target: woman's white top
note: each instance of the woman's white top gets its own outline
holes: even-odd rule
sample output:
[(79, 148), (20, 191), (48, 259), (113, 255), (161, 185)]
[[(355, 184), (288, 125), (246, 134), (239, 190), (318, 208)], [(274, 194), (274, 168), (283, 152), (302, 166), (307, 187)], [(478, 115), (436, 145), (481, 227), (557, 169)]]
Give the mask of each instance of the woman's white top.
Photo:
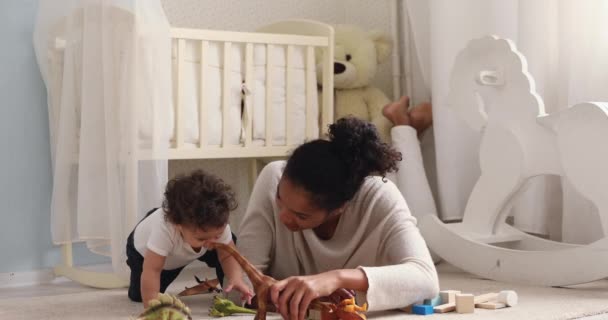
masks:
[[(276, 161), (269, 164), (263, 169), (256, 183), (240, 229), (237, 244), (239, 251), (257, 267), (265, 273), (277, 279), (283, 279), (290, 276), (315, 274), (335, 269), (361, 268), (368, 278), (369, 288), (366, 294), (358, 293), (358, 303), (367, 302), (370, 310), (384, 310), (402, 307), (433, 297), (438, 293), (438, 280), (436, 270), (425, 242), (416, 225), (416, 220), (411, 214), (407, 204), (397, 187), (391, 181), (383, 181), (382, 177), (368, 177), (353, 199), (348, 203), (330, 240), (322, 240), (310, 229), (297, 232), (289, 231), (279, 220), (276, 199), (276, 190), (285, 165), (285, 161)], [(413, 140), (417, 143), (414, 130)]]

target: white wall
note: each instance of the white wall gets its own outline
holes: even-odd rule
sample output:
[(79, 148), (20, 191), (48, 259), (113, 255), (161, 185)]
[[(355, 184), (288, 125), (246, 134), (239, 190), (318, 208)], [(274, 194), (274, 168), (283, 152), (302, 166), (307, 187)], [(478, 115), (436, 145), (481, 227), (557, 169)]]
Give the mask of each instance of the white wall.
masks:
[[(367, 30), (381, 30), (390, 35), (390, 1), (384, 0), (245, 0), (163, 0), (163, 4), (167, 17), (173, 26), (182, 27), (216, 29), (239, 31), (252, 31), (260, 26), (280, 20), (299, 18), (315, 20), (331, 24), (355, 24)], [(205, 161), (187, 160), (171, 161), (170, 166), (170, 174), (185, 173), (196, 168), (206, 169), (220, 176), (235, 188), (241, 204), (233, 216), (232, 224), (237, 226), (244, 211), (249, 195), (247, 168), (248, 163), (244, 160), (211, 160)], [(374, 84), (380, 88), (391, 98), (392, 93), (391, 68), (390, 61), (385, 63), (380, 67)]]

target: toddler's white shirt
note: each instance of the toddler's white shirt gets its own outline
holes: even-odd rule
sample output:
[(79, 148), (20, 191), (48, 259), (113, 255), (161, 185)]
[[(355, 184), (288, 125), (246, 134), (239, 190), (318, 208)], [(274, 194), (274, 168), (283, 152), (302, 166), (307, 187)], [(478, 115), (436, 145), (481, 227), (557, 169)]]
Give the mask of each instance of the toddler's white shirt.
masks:
[[(187, 243), (183, 239), (176, 226), (165, 220), (165, 213), (161, 207), (138, 224), (135, 230), (134, 239), (134, 244), (137, 251), (144, 257), (147, 249), (167, 258), (163, 270), (171, 270), (185, 266), (197, 259), (206, 253), (206, 249), (202, 247), (198, 253)], [(232, 240), (231, 229), (227, 224), (226, 228), (218, 240), (221, 243), (228, 244)]]

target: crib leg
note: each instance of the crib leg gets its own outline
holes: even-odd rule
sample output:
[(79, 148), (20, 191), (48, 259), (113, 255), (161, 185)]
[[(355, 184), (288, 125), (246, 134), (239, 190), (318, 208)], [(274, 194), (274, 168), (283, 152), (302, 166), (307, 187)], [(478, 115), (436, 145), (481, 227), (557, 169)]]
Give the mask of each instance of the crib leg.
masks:
[(98, 272), (80, 269), (73, 266), (73, 260), (72, 243), (67, 243), (62, 245), (62, 264), (55, 266), (54, 270), (55, 276), (63, 276), (84, 285), (96, 288), (110, 289), (117, 288), (122, 288), (128, 286), (128, 281), (112, 273)]

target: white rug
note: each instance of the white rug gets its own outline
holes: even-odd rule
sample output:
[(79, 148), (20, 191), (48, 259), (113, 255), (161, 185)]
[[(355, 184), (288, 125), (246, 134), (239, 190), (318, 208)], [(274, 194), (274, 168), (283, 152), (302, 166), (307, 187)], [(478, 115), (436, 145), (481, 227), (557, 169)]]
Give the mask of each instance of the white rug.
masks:
[[(505, 290), (515, 290), (519, 296), (519, 303), (518, 307), (495, 310), (486, 310), (476, 309), (474, 314), (462, 314), (451, 313), (426, 316), (425, 319), (571, 319), (603, 314), (608, 320), (608, 279), (570, 288), (547, 288), (505, 284), (493, 281), (479, 279), (441, 263), (438, 267), (440, 274), (440, 282), (442, 290), (452, 289), (475, 294)], [(30, 288), (26, 297), (21, 288), (9, 289), (4, 288), (0, 304), (0, 319), (20, 319), (29, 320), (40, 319), (59, 320), (104, 319), (113, 320), (134, 318), (143, 308), (140, 304), (130, 302), (126, 295), (126, 290), (94, 290), (73, 285), (69, 290), (60, 284), (41, 288)], [(184, 302), (192, 308), (195, 319), (210, 319), (207, 313), (211, 299), (210, 295), (185, 297)], [(175, 294), (186, 285), (193, 285), (192, 272), (185, 271), (168, 290)], [(392, 319), (415, 318), (420, 316), (406, 314), (402, 312), (369, 313), (369, 319)], [(249, 315), (224, 318), (228, 320), (233, 319), (245, 320), (254, 319)], [(280, 319), (274, 315), (267, 319)], [(7, 294), (7, 290), (13, 290), (13, 294)], [(599, 319), (605, 317), (599, 316), (593, 319)]]

